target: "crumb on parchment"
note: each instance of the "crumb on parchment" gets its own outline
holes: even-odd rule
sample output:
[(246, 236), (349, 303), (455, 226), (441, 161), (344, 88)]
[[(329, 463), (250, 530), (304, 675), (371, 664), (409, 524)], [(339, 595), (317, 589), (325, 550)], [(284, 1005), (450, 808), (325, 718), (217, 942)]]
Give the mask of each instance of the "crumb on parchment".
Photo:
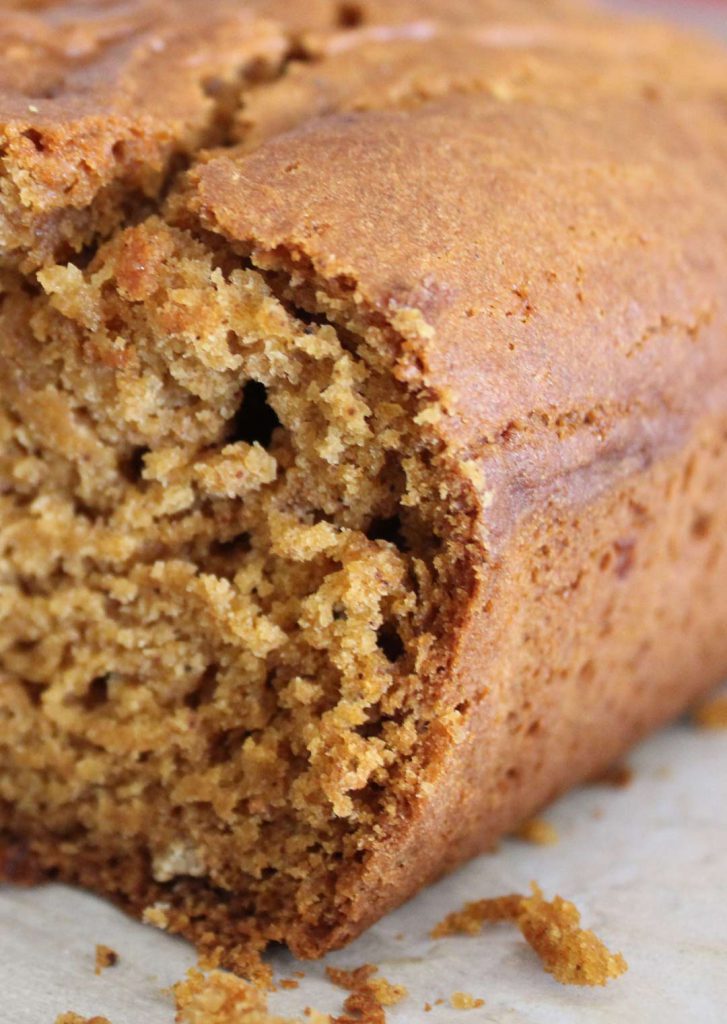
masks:
[(555, 827), (550, 823), (542, 818), (534, 817), (522, 823), (515, 833), (516, 837), (526, 842), (542, 846), (548, 846), (557, 844), (559, 840), (559, 836)]
[[(234, 944), (229, 942), (221, 943), (216, 932), (210, 931), (201, 935), (197, 940), (198, 966), (202, 972), (212, 972), (220, 968), (230, 971), (269, 991), (273, 991), (272, 970), (261, 956), (267, 942), (260, 933), (252, 932)], [(142, 921), (171, 934), (183, 933), (189, 922), (186, 914), (176, 909), (168, 902), (158, 901), (144, 908)]]
[(454, 992), (450, 997), (450, 1004), (454, 1009), (467, 1010), (482, 1007), (485, 1003), (484, 999), (475, 997), (468, 993), (462, 992)]
[[(194, 967), (171, 990), (175, 1000), (177, 1024), (301, 1024), (299, 1019), (294, 1020), (271, 1014), (268, 1009), (268, 991), (256, 981), (246, 981), (230, 973), (216, 969), (206, 972)], [(307, 1008), (304, 1012), (306, 1024), (386, 1024), (385, 1007), (395, 1005), (407, 995), (406, 989), (391, 983), (383, 977), (374, 977), (377, 971), (375, 966), (367, 964), (354, 970), (345, 970), (328, 966), (327, 973), (332, 982), (350, 992), (344, 1003), (345, 1014), (335, 1017)], [(296, 987), (297, 983), (288, 981), (282, 988)]]
[(107, 945), (101, 944), (97, 944), (95, 948), (95, 974), (100, 975), (104, 969), (114, 966), (118, 963), (119, 957), (117, 952)]
[(99, 1016), (87, 1017), (69, 1011), (58, 1015), (54, 1024), (110, 1024), (107, 1018)]
[(331, 982), (351, 992), (344, 1003), (344, 1009), (351, 1015), (334, 1018), (333, 1024), (385, 1024), (386, 1020), (385, 1007), (396, 1005), (406, 997), (407, 991), (403, 986), (395, 985), (382, 977), (374, 977), (378, 969), (372, 964), (365, 964), (353, 970), (346, 970), (329, 966), (325, 970)]
[(627, 964), (621, 953), (612, 954), (592, 931), (580, 928), (580, 915), (573, 903), (557, 895), (552, 901), (545, 900), (539, 887), (533, 882), (531, 896), (514, 894), (469, 903), (461, 910), (451, 914), (436, 926), (431, 935), (436, 938), (459, 934), (477, 935), (484, 924), (510, 920), (517, 924), (526, 940), (539, 957), (546, 971), (562, 984), (593, 986), (602, 985), (627, 971)]
[(523, 899), (522, 908), (518, 920), (518, 924), (525, 938), (541, 959), (544, 967), (559, 983), (590, 986), (605, 985), (607, 981), (619, 977), (627, 970), (627, 963), (621, 953), (612, 954), (592, 931), (580, 928), (580, 914), (573, 903), (557, 895), (552, 901), (545, 900), (539, 887), (533, 884), (531, 896)]
[(459, 934), (476, 935), (481, 931), (484, 924), (516, 920), (521, 908), (523, 897), (519, 894), (510, 894), (503, 896), (480, 900), (468, 903), (460, 910), (451, 913), (434, 927), (431, 933), (431, 938), (440, 938)]
[[(265, 989), (229, 973), (215, 969), (206, 974), (194, 967), (188, 971), (185, 979), (175, 984), (172, 988), (177, 1013), (175, 1019), (178, 1024), (297, 1024), (293, 1021), (270, 1014), (267, 1007), (268, 997)], [(318, 1024), (329, 1024), (329, 1018), (321, 1017)]]

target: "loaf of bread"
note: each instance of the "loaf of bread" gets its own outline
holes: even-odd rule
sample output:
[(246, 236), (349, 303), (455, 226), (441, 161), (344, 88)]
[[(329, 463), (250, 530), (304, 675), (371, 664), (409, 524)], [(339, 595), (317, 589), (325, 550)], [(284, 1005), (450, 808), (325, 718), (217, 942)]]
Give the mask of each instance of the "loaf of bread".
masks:
[(649, 730), (676, 715), (727, 672), (727, 60), (718, 45), (554, 0), (214, 0), (9, 0), (0, 19), (0, 818), (6, 879), (42, 875), (80, 883), (238, 965), (247, 944), (281, 940), (306, 957), (342, 944), (442, 872), (486, 848), (562, 790), (600, 771)]

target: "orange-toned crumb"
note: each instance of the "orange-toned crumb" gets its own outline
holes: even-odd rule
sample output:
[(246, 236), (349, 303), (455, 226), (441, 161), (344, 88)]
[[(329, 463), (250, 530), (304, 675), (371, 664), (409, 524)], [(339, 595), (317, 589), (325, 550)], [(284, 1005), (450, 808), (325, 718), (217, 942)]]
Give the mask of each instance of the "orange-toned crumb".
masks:
[(580, 915), (574, 904), (557, 895), (552, 901), (545, 900), (539, 887), (532, 882), (532, 895), (523, 899), (517, 922), (525, 938), (540, 958), (546, 970), (558, 981), (563, 984), (591, 986), (601, 985), (622, 975), (627, 969), (627, 963), (621, 953), (612, 954), (592, 931), (580, 928)]
[(292, 979), (282, 979), (279, 983), (279, 987), (285, 990), (291, 990), (299, 988), (299, 981)]
[[(199, 955), (198, 966), (202, 971), (211, 972), (221, 968), (231, 972), (268, 991), (273, 991), (273, 975), (272, 968), (262, 960), (261, 952), (265, 945), (265, 941), (251, 934), (245, 942), (232, 944), (216, 942), (216, 936), (212, 933), (206, 942), (204, 938), (196, 944)], [(168, 929), (176, 933), (181, 929), (175, 924)]]
[(95, 948), (95, 974), (100, 975), (104, 969), (114, 966), (118, 963), (119, 957), (117, 952), (107, 945), (101, 944), (97, 944)]
[(111, 1024), (107, 1018), (99, 1016), (88, 1018), (69, 1011), (58, 1015), (54, 1024)]
[(427, 1003), (424, 1004), (424, 1011), (427, 1012), (431, 1012), (432, 1008), (431, 1004), (427, 1002)]
[(632, 783), (634, 775), (633, 770), (627, 765), (620, 763), (616, 763), (611, 765), (602, 772), (595, 776), (590, 780), (592, 785), (606, 785), (615, 788), (626, 788)]
[(440, 938), (458, 934), (473, 935), (478, 934), (485, 923), (492, 923), (515, 920), (520, 910), (522, 900), (522, 896), (518, 894), (511, 894), (504, 896), (471, 902), (467, 904), (459, 911), (451, 913), (432, 930), (431, 938)]
[(702, 704), (695, 708), (692, 714), (693, 721), (701, 728), (712, 729), (727, 729), (727, 695), (721, 695), (710, 700)]
[(580, 915), (574, 904), (557, 895), (552, 901), (545, 900), (539, 887), (532, 882), (532, 894), (528, 896), (512, 895), (470, 903), (460, 911), (450, 915), (434, 929), (432, 936), (437, 937), (456, 934), (476, 934), (486, 922), (510, 920), (517, 924), (525, 938), (540, 958), (546, 971), (562, 984), (588, 985), (604, 985), (607, 981), (618, 977), (627, 970), (627, 964), (621, 953), (612, 954), (592, 931), (580, 928)]
[(329, 979), (336, 985), (350, 991), (363, 987), (368, 984), (371, 977), (378, 972), (378, 968), (372, 964), (364, 964), (357, 968), (349, 970), (332, 966), (326, 966), (326, 973)]
[(386, 1019), (384, 1008), (395, 1005), (406, 997), (408, 991), (402, 986), (395, 985), (382, 977), (374, 977), (378, 969), (372, 964), (365, 964), (351, 971), (333, 967), (327, 967), (326, 972), (330, 980), (335, 984), (347, 990), (351, 993), (344, 1003), (345, 1010), (352, 1016), (336, 1017), (333, 1024), (385, 1024)]
[(484, 1005), (484, 999), (475, 997), (468, 993), (462, 992), (455, 992), (450, 997), (450, 1003), (453, 1008), (463, 1010), (478, 1008)]
[(373, 977), (369, 983), (369, 986), (378, 1002), (383, 1006), (391, 1006), (396, 1005), (404, 999), (408, 993), (404, 986), (393, 984), (383, 977)]
[[(267, 994), (264, 989), (223, 971), (213, 970), (206, 974), (197, 969), (191, 969), (184, 980), (174, 985), (172, 990), (177, 1011), (175, 1021), (179, 1024), (295, 1024), (295, 1022), (270, 1014), (267, 1007)], [(319, 1018), (318, 1024), (324, 1024), (329, 1018)]]
[(516, 837), (530, 843), (537, 845), (546, 846), (555, 845), (559, 840), (559, 836), (557, 831), (553, 825), (545, 820), (537, 817), (528, 820), (521, 824), (515, 833)]

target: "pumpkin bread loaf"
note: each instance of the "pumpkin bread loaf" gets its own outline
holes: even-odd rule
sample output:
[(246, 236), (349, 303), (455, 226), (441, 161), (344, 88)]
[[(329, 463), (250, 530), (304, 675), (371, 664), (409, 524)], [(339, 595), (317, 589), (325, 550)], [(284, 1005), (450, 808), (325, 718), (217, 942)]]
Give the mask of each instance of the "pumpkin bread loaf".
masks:
[(303, 957), (340, 945), (443, 871), (488, 847), (564, 789), (600, 771), (644, 733), (677, 714), (727, 672), (727, 58), (717, 47), (653, 24), (631, 24), (569, 3), (511, 0), (360, 0), (356, 3), (157, 0), (14, 1), (4, 5), (0, 35), (0, 824), (6, 878), (37, 874), (80, 883), (193, 940), (234, 967), (245, 944), (283, 941)]

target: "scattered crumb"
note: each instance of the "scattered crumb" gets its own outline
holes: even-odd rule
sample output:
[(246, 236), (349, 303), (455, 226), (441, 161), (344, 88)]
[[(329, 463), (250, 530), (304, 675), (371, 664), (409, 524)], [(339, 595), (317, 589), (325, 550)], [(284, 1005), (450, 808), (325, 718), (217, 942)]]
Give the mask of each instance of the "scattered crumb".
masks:
[(485, 923), (494, 923), (504, 921), (516, 920), (520, 910), (523, 897), (517, 893), (504, 896), (467, 903), (462, 910), (451, 913), (431, 931), (431, 938), (440, 938), (460, 934), (473, 935), (478, 934)]
[(99, 1016), (88, 1018), (77, 1014), (73, 1012), (67, 1012), (59, 1015), (56, 1019), (55, 1024), (110, 1024), (107, 1018)]
[[(273, 972), (270, 966), (263, 961), (262, 954), (267, 942), (254, 932), (248, 935), (239, 943), (235, 945), (228, 942), (221, 945), (215, 932), (211, 931), (198, 938), (196, 944), (199, 957), (198, 966), (203, 971), (209, 972), (221, 968), (232, 972), (272, 991)], [(186, 913), (174, 909), (168, 902), (158, 901), (145, 908), (142, 914), (143, 922), (173, 934), (184, 933), (190, 924)]]
[(408, 993), (404, 986), (392, 984), (386, 979), (381, 977), (379, 978), (372, 978), (370, 982), (370, 987), (380, 1005), (385, 1006), (391, 1006), (396, 1005), (404, 999)]
[(162, 902), (158, 902), (145, 908), (142, 914), (142, 922), (149, 924), (162, 930), (166, 930), (169, 925), (169, 918), (168, 913), (170, 905)]
[(301, 979), (305, 978), (305, 972), (300, 970), (297, 970), (293, 972), (293, 977)]
[(524, 896), (512, 894), (494, 899), (477, 901), (466, 905), (462, 910), (449, 915), (432, 932), (433, 938), (456, 934), (477, 934), (485, 923), (510, 920), (517, 924), (525, 938), (540, 958), (546, 971), (562, 984), (591, 985), (604, 985), (608, 980), (618, 977), (627, 970), (626, 961), (620, 953), (611, 954), (593, 932), (580, 928), (580, 914), (572, 903), (557, 896), (551, 901), (545, 900), (538, 886), (532, 882), (532, 896)]
[(365, 964), (360, 967), (350, 971), (329, 966), (325, 969), (329, 979), (335, 984), (347, 990), (351, 993), (344, 1003), (344, 1008), (352, 1017), (344, 1016), (335, 1018), (333, 1024), (385, 1024), (386, 1019), (384, 1008), (395, 1005), (404, 999), (408, 993), (403, 986), (394, 985), (382, 977), (374, 977), (377, 971), (375, 965)]
[(615, 788), (626, 788), (632, 783), (634, 775), (633, 771), (628, 765), (621, 763), (616, 763), (611, 765), (599, 774), (593, 777), (590, 781), (592, 785), (606, 785)]
[(517, 922), (525, 938), (538, 955), (547, 971), (561, 984), (588, 985), (605, 985), (608, 980), (617, 978), (627, 970), (627, 964), (621, 953), (612, 954), (592, 931), (580, 928), (580, 915), (574, 904), (557, 896), (551, 901), (545, 900), (538, 886), (532, 882), (532, 895), (523, 899)]
[(117, 952), (110, 947), (102, 944), (97, 944), (95, 948), (95, 974), (100, 975), (104, 969), (114, 966), (118, 963), (119, 957)]
[(265, 941), (253, 935), (234, 946), (217, 944), (215, 933), (210, 933), (208, 943), (198, 943), (197, 948), (199, 955), (198, 966), (202, 971), (211, 972), (221, 969), (229, 971), (255, 985), (270, 992), (274, 991), (272, 968), (262, 960), (262, 952), (265, 946)]
[(559, 836), (555, 827), (550, 823), (544, 819), (535, 817), (524, 822), (517, 830), (515, 834), (517, 838), (536, 845), (547, 846), (558, 844)]
[(427, 1012), (431, 1012), (432, 1008), (431, 1004), (427, 1002), (427, 1003), (424, 1004), (424, 1011)]
[(720, 695), (698, 706), (692, 713), (692, 717), (695, 724), (702, 728), (709, 729), (727, 729), (727, 695)]
[[(206, 974), (197, 969), (187, 971), (186, 979), (175, 984), (172, 990), (177, 1010), (175, 1021), (179, 1024), (295, 1024), (295, 1022), (268, 1013), (267, 994), (263, 988), (220, 970), (213, 970)], [(314, 1024), (330, 1024), (330, 1018), (319, 1015)]]
[(468, 993), (462, 992), (455, 992), (450, 997), (450, 1003), (453, 1008), (461, 1010), (467, 1010), (483, 1006), (485, 1002), (483, 998), (477, 998)]
[(299, 988), (299, 981), (294, 979), (281, 979), (279, 983), (279, 987), (285, 990), (291, 990)]

